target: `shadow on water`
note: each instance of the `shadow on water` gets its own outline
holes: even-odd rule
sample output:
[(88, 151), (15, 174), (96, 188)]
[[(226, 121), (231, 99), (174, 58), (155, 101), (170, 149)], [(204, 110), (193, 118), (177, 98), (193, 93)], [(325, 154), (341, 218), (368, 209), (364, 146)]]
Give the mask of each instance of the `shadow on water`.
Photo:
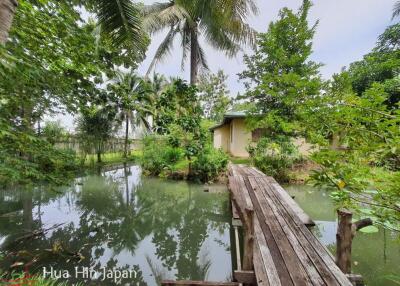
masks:
[(92, 176), (76, 179), (73, 187), (52, 191), (43, 186), (38, 186), (30, 190), (4, 190), (0, 192), (0, 245), (3, 257), (0, 267), (4, 272), (13, 269), (21, 270), (26, 267), (30, 272), (43, 273), (43, 266), (49, 271), (51, 266), (59, 276), (62, 270), (69, 271), (68, 283), (83, 281), (84, 274), (76, 274), (76, 267), (81, 270), (85, 267), (92, 268), (100, 277), (86, 280), (84, 285), (111, 285), (115, 282), (111, 279), (101, 282), (103, 269), (136, 270), (136, 279), (122, 279), (122, 283), (138, 282), (142, 285), (155, 285), (162, 279), (214, 280), (223, 281), (231, 275), (231, 262), (229, 228), (230, 217), (228, 193), (204, 193), (201, 185), (143, 177), (139, 168), (135, 166), (126, 167), (115, 170), (103, 172), (101, 176)]
[[(394, 286), (399, 284), (392, 281), (388, 278), (394, 275), (400, 278), (400, 248), (399, 233), (380, 228), (379, 233), (366, 233), (358, 232), (353, 241), (352, 256), (352, 271), (363, 276), (368, 286)], [(337, 218), (334, 206), (328, 192), (308, 186), (301, 186), (294, 185), (285, 187), (291, 195), (295, 196), (295, 200), (316, 223), (316, 227), (312, 230), (322, 243), (334, 254), (335, 250), (337, 223)]]

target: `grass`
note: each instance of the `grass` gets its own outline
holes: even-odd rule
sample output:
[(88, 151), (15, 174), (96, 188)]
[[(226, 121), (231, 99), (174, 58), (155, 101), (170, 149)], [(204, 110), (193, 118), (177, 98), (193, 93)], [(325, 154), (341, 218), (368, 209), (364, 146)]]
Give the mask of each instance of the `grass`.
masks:
[(171, 167), (172, 170), (176, 172), (187, 172), (189, 167), (189, 161), (187, 159), (183, 159), (181, 160), (180, 160)]
[(84, 166), (89, 167), (91, 167), (99, 165), (109, 165), (128, 162), (132, 162), (136, 160), (140, 157), (142, 151), (138, 150), (133, 150), (130, 155), (126, 158), (122, 155), (124, 154), (120, 152), (110, 153), (106, 153), (101, 156), (102, 161), (101, 163), (97, 163), (97, 156), (98, 155), (94, 154), (87, 155), (86, 159), (84, 163)]
[(234, 157), (230, 157), (230, 161), (235, 164), (242, 164), (251, 165), (251, 160), (250, 158)]
[[(0, 275), (0, 284), (9, 285), (25, 285), (46, 286), (66, 286), (69, 284), (66, 282), (60, 282), (54, 279), (47, 278), (43, 278), (41, 275), (37, 275), (31, 276), (30, 274), (24, 273), (14, 273), (11, 278), (7, 279), (3, 276), (5, 275)], [(82, 282), (77, 284), (73, 284), (79, 286), (83, 286)]]

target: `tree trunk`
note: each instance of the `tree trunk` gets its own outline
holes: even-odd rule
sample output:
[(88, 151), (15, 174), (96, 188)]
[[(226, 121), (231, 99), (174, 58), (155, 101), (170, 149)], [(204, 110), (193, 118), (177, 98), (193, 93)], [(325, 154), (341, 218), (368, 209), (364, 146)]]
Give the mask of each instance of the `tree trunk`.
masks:
[(127, 158), (128, 154), (128, 143), (129, 137), (128, 139), (129, 135), (129, 119), (128, 112), (126, 112), (125, 117), (125, 134), (124, 151), (124, 157)]
[(99, 151), (97, 151), (97, 162), (100, 163), (102, 162), (101, 157), (101, 152)]
[(191, 70), (190, 77), (190, 83), (193, 85), (197, 84), (198, 66), (198, 60), (199, 62), (198, 55), (198, 36), (197, 23), (196, 26), (191, 29), (191, 50), (190, 69)]
[(6, 43), (8, 36), (16, 10), (18, 5), (18, 1), (16, 0), (0, 0), (0, 45), (4, 45)]

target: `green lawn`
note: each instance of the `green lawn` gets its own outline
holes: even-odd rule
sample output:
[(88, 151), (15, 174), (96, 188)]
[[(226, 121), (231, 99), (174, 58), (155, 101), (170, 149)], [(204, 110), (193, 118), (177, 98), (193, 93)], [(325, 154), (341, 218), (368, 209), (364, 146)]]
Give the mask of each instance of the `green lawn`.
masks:
[[(131, 162), (136, 160), (140, 157), (141, 151), (139, 150), (133, 150), (130, 155), (126, 158), (123, 157), (123, 152), (109, 153), (102, 154), (101, 158), (102, 160), (102, 165), (107, 165), (120, 163)], [(84, 165), (88, 167), (93, 166), (98, 164), (97, 161), (97, 155), (95, 154), (89, 154), (91, 155), (87, 155)]]
[(230, 161), (235, 164), (242, 164), (251, 165), (251, 159), (249, 158), (244, 158), (234, 157), (230, 157)]

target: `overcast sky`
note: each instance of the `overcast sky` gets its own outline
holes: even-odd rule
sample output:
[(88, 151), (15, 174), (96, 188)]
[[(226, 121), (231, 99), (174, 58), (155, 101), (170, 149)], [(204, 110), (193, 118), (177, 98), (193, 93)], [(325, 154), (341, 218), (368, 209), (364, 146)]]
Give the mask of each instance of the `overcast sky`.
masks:
[[(309, 16), (310, 24), (314, 24), (319, 19), (319, 23), (314, 40), (312, 60), (325, 64), (321, 69), (322, 78), (329, 79), (331, 75), (340, 71), (342, 67), (347, 66), (351, 63), (360, 59), (373, 48), (379, 35), (384, 31), (387, 26), (393, 24), (391, 20), (392, 7), (397, 0), (315, 0)], [(252, 53), (248, 48), (233, 58), (227, 58), (224, 53), (215, 50), (203, 43), (211, 72), (215, 72), (219, 69), (223, 69), (228, 76), (228, 86), (232, 96), (243, 91), (243, 86), (236, 75), (245, 69), (242, 59), (244, 53)], [(256, 0), (260, 11), (258, 16), (249, 17), (249, 24), (259, 32), (265, 32), (270, 22), (276, 20), (280, 9), (286, 7), (297, 9), (301, 4), (302, 0)], [(189, 76), (188, 64), (184, 71), (181, 70), (181, 58), (182, 52), (177, 42), (171, 54), (163, 63), (156, 66), (156, 72), (169, 76), (178, 76), (188, 80)], [(158, 46), (166, 35), (166, 30), (151, 37), (152, 42), (147, 53), (147, 57), (139, 68), (139, 73), (144, 75), (148, 68)], [(67, 128), (72, 129), (73, 123), (73, 117), (69, 116), (57, 116)], [(144, 0), (145, 4), (150, 4), (156, 2), (164, 2), (168, 0)], [(48, 117), (44, 120), (55, 120)]]
[[(391, 13), (395, 0), (313, 0), (314, 5), (311, 10), (309, 18), (311, 25), (319, 19), (319, 25), (314, 40), (314, 49), (313, 60), (325, 64), (321, 69), (322, 78), (329, 79), (331, 75), (340, 71), (343, 66), (347, 66), (352, 62), (360, 59), (373, 48), (378, 37), (391, 22)], [(223, 69), (229, 76), (228, 85), (233, 97), (238, 92), (243, 91), (243, 86), (236, 75), (245, 69), (242, 61), (243, 51), (233, 58), (227, 58), (224, 53), (215, 50), (208, 46), (204, 45), (210, 70), (215, 73), (218, 69)], [(270, 22), (276, 20), (280, 9), (286, 7), (297, 9), (301, 4), (302, 0), (256, 0), (260, 11), (259, 15), (249, 18), (249, 24), (259, 32), (265, 32)], [(189, 80), (189, 70), (188, 65), (183, 72), (180, 65), (182, 52), (178, 42), (170, 55), (163, 63), (156, 66), (156, 72), (170, 76), (179, 76)], [(158, 46), (166, 34), (165, 32), (154, 35), (146, 59), (139, 68), (140, 73), (145, 74)], [(150, 4), (154, 2), (160, 2), (164, 0), (144, 0), (145, 4)], [(245, 53), (252, 52), (246, 48)]]

